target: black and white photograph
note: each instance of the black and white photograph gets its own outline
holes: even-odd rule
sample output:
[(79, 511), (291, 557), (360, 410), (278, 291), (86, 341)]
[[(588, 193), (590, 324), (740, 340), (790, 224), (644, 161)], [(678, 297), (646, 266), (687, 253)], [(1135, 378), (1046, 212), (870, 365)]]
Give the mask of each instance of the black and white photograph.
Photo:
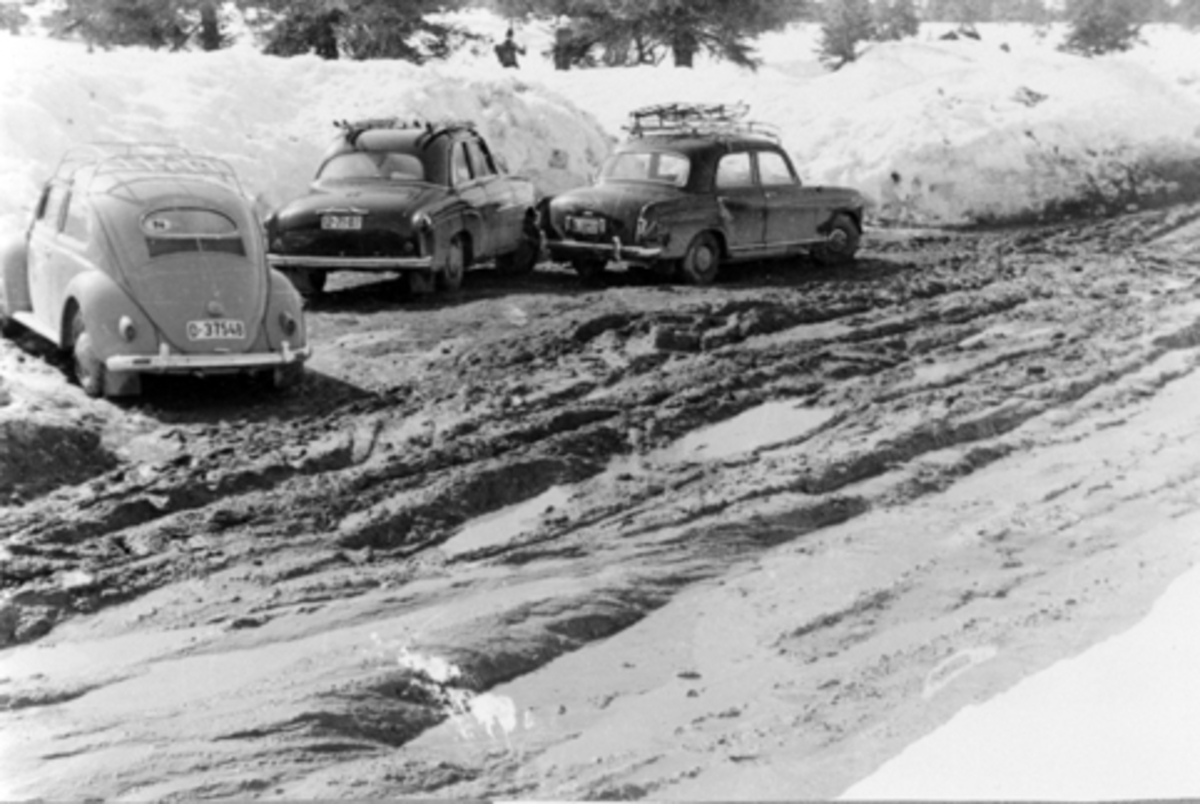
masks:
[(0, 801), (1120, 801), (1200, 798), (1200, 0), (0, 0)]

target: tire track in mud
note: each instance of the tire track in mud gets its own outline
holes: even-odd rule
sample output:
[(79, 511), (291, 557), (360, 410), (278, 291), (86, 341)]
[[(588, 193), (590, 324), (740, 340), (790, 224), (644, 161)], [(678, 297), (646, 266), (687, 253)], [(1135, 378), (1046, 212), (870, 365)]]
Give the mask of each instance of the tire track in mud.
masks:
[[(418, 645), (463, 669), (457, 688), (477, 694), (630, 627), (699, 580), (714, 578), (771, 546), (797, 540), (882, 505), (896, 505), (942, 488), (1030, 442), (1020, 429), (1138, 372), (1168, 352), (1200, 345), (1192, 270), (1172, 258), (1155, 259), (1144, 232), (1163, 233), (1171, 221), (1163, 218), (1034, 232), (934, 239), (935, 258), (886, 242), (861, 279), (851, 272), (817, 275), (789, 287), (743, 288), (735, 283), (706, 292), (661, 288), (588, 294), (589, 304), (433, 360), (426, 381), (404, 383), (262, 439), (271, 449), (247, 450), (256, 435), (220, 430), (186, 451), (187, 463), (153, 467), (154, 479), (107, 478), (18, 509), (0, 527), (8, 552), (2, 570), (13, 640), (38, 638), (64, 617), (137, 597), (181, 577), (209, 577), (249, 562), (322, 549), (341, 558), (312, 562), (289, 576), (303, 582), (352, 572), (366, 590), (400, 564), (471, 596), (473, 579), (518, 584), (568, 571), (578, 586), (576, 592), (492, 612), (431, 634)], [(284, 750), (327, 764), (336, 744), (363, 751), (403, 744), (448, 716), (444, 701), (418, 688), (430, 679), (400, 669), (359, 679), (334, 695), (299, 703), (300, 712), (229, 735), (232, 740), (277, 739)], [(781, 398), (837, 413), (805, 434), (714, 461), (685, 460), (611, 475), (612, 461), (654, 454), (686, 434)], [(435, 551), (471, 520), (566, 484), (578, 492), (571, 509), (508, 543), (426, 564)], [(793, 641), (887, 610), (902, 594), (882, 587), (879, 595), (797, 626)], [(267, 611), (265, 599), (209, 601), (208, 610)], [(269, 605), (285, 612), (297, 593), (282, 585)], [(1135, 260), (1108, 255), (1119, 242), (1147, 252)], [(83, 569), (95, 580), (64, 588), (62, 576)], [(331, 581), (331, 596), (360, 593)]]

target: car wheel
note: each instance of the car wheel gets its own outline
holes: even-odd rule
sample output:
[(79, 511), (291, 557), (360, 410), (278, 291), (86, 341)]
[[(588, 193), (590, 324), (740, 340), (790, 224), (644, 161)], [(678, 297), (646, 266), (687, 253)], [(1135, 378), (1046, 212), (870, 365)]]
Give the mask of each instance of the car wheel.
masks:
[(702, 232), (691, 241), (683, 258), (680, 267), (683, 276), (688, 282), (698, 285), (706, 285), (711, 283), (716, 277), (720, 267), (720, 246), (716, 238), (710, 232)]
[(859, 246), (861, 235), (857, 227), (851, 218), (842, 212), (834, 217), (830, 223), (826, 241), (813, 249), (812, 255), (817, 262), (824, 265), (843, 264), (853, 261)]
[(571, 264), (573, 269), (582, 281), (588, 284), (595, 284), (599, 283), (606, 269), (606, 264), (603, 260), (589, 259), (575, 259)]
[(451, 292), (458, 291), (462, 284), (469, 259), (469, 246), (464, 235), (460, 234), (451, 239), (448, 256), (445, 263), (437, 275), (437, 283), (440, 290)]
[(324, 292), (327, 278), (327, 272), (323, 270), (310, 270), (305, 272), (308, 284), (311, 289), (310, 292), (313, 295), (319, 295)]
[(322, 293), (326, 284), (327, 272), (322, 270), (312, 270), (300, 268), (286, 268), (280, 270), (302, 296), (315, 296)]
[(72, 326), (72, 341), (73, 365), (75, 377), (80, 386), (88, 396), (96, 398), (103, 396), (105, 385), (105, 365), (95, 353), (91, 336), (87, 331), (80, 311), (76, 311)]
[(510, 253), (499, 256), (496, 261), (497, 269), (506, 274), (523, 275), (532, 272), (538, 263), (542, 247), (541, 232), (532, 220), (527, 219), (517, 249)]

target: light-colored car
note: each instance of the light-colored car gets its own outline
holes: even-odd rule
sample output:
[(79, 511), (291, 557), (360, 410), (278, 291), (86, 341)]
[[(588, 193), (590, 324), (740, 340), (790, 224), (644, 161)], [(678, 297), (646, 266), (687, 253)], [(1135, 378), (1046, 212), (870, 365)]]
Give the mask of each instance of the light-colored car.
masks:
[(211, 374), (248, 373), (268, 376), (277, 388), (298, 383), (309, 351), (300, 296), (286, 277), (268, 267), (263, 229), (232, 168), (226, 162), (169, 145), (105, 144), (74, 149), (66, 154), (44, 187), (25, 235), (4, 250), (0, 326), (9, 331), (19, 324), (72, 354), (77, 381), (90, 396), (139, 394), (143, 374)]

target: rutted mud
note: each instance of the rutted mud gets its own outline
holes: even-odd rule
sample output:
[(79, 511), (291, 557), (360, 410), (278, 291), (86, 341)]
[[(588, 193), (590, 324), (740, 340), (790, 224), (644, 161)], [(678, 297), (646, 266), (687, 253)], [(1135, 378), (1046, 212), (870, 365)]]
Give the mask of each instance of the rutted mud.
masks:
[[(4, 796), (368, 797), (404, 795), (705, 798), (830, 797), (969, 699), (988, 694), (1127, 623), (1196, 553), (1185, 524), (1200, 506), (1187, 491), (1200, 472), (1190, 397), (1200, 337), (1198, 209), (1189, 205), (1094, 223), (994, 232), (877, 232), (857, 267), (829, 271), (805, 263), (753, 266), (708, 289), (654, 283), (617, 271), (604, 289), (586, 289), (553, 265), (518, 281), (476, 272), (456, 298), (408, 299), (393, 283), (343, 277), (308, 311), (317, 353), (302, 391), (273, 399), (242, 383), (154, 384), (136, 404), (92, 403), (82, 471), (0, 477), (0, 581), (0, 698), (5, 704)], [(13, 342), (0, 342), (5, 361), (32, 360)]]

